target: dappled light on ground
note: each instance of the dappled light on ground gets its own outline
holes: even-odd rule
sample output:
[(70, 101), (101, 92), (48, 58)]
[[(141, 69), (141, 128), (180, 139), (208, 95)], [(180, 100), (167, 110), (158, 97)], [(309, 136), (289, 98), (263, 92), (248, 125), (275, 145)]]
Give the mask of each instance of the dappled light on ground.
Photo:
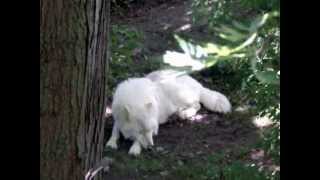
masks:
[(243, 105), (238, 107), (234, 110), (237, 112), (243, 113), (248, 112), (248, 111), (250, 108), (251, 107), (247, 105)]
[(175, 30), (175, 32), (179, 32), (188, 30), (192, 27), (191, 24), (188, 23), (184, 25)]
[(201, 123), (208, 124), (210, 123), (208, 117), (207, 119), (208, 115), (206, 114), (198, 114), (196, 115), (192, 117), (191, 117), (190, 121), (193, 123)]
[[(208, 157), (215, 156), (221, 152), (225, 154), (221, 158), (231, 163), (233, 159), (241, 157), (248, 159), (248, 163), (253, 163), (257, 165), (261, 157), (265, 157), (265, 154), (257, 151), (243, 150), (240, 147), (250, 146), (256, 143), (259, 136), (255, 128), (250, 121), (251, 117), (247, 114), (243, 114), (239, 113), (226, 116), (201, 109), (198, 113), (189, 120), (182, 120), (175, 116), (170, 117), (169, 122), (160, 126), (158, 135), (154, 137), (155, 146), (148, 150), (145, 150), (139, 158), (130, 157), (127, 152), (132, 142), (121, 138), (119, 142), (119, 147), (117, 151), (109, 150), (104, 155), (114, 157), (116, 160), (107, 175), (107, 179), (125, 179), (128, 177), (140, 179), (150, 179), (162, 177), (169, 179), (175, 179), (180, 176), (178, 172), (185, 174), (190, 171), (195, 174), (197, 173), (192, 171), (195, 167), (204, 168), (208, 162)], [(111, 132), (112, 122), (107, 120), (106, 138)], [(251, 160), (252, 157), (257, 160)], [(215, 165), (220, 166), (217, 162)], [(190, 167), (190, 170), (185, 169)]]
[(259, 170), (259, 171), (266, 170), (270, 171), (273, 174), (280, 172), (280, 166), (275, 164), (266, 154), (266, 152), (262, 149), (252, 149), (249, 153), (249, 157), (247, 165), (252, 167), (257, 166)]
[(270, 127), (273, 123), (273, 121), (269, 118), (266, 116), (261, 117), (257, 116), (258, 117), (254, 117), (252, 121), (255, 126), (259, 128), (263, 128)]

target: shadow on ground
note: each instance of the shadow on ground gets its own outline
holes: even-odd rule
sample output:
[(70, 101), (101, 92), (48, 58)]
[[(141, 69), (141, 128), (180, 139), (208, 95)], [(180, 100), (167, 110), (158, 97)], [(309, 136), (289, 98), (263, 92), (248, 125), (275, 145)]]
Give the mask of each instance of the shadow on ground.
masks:
[(128, 13), (129, 15), (124, 18), (113, 18), (114, 23), (119, 24), (126, 25), (135, 28), (140, 31), (144, 33), (144, 54), (155, 56), (162, 55), (167, 50), (173, 49), (177, 49), (177, 45), (175, 39), (173, 38), (173, 34), (185, 34), (191, 38), (195, 40), (206, 40), (211, 37), (208, 36), (206, 31), (203, 25), (193, 25), (191, 15), (190, 1), (180, 0), (171, 0), (156, 6), (150, 7), (146, 5), (145, 7), (141, 7), (136, 9), (131, 9), (132, 13)]
[[(212, 166), (209, 161), (215, 158), (218, 169), (226, 163), (241, 159), (246, 159), (251, 149), (256, 143), (259, 138), (259, 132), (251, 122), (251, 118), (249, 113), (235, 113), (226, 116), (207, 112), (206, 110), (202, 110), (197, 114), (201, 114), (205, 117), (199, 121), (182, 121), (173, 116), (167, 124), (160, 126), (159, 134), (154, 138), (155, 146), (149, 150), (143, 150), (139, 157), (133, 157), (127, 154), (132, 142), (120, 138), (119, 149), (115, 151), (110, 149), (106, 150), (105, 155), (114, 158), (114, 162), (110, 170), (106, 175), (106, 179), (186, 179), (197, 179), (201, 176), (213, 177), (207, 174)], [(109, 137), (111, 132), (112, 124), (111, 119), (107, 124), (107, 132), (106, 136)]]

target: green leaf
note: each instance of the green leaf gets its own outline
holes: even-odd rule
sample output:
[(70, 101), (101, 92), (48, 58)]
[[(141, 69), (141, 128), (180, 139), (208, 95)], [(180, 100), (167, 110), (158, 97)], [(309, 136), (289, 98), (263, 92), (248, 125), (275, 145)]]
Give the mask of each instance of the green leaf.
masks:
[[(278, 85), (280, 84), (280, 80), (278, 74), (280, 75), (280, 72), (277, 72), (273, 70), (261, 71), (260, 72), (257, 68), (257, 58), (255, 55), (251, 60), (251, 67), (257, 79), (261, 82), (267, 84), (273, 84)], [(253, 48), (252, 50), (253, 52), (255, 48)]]
[(172, 66), (179, 67), (191, 67), (193, 71), (194, 70), (196, 71), (205, 68), (205, 64), (201, 62), (201, 61), (197, 59), (193, 59), (192, 57), (187, 54), (185, 54), (173, 51), (167, 51), (163, 57), (164, 64), (165, 63), (166, 63)]
[(245, 39), (247, 35), (238, 31), (233, 28), (231, 28), (225, 25), (221, 25), (221, 27), (219, 28), (215, 28), (220, 32), (222, 32), (218, 35), (222, 38), (230, 41), (235, 42)]
[(234, 26), (239, 29), (245, 31), (249, 32), (250, 31), (250, 27), (248, 27), (245, 25), (237, 21), (232, 21), (233, 26)]
[(210, 57), (206, 59), (205, 66), (206, 68), (210, 67), (214, 65), (218, 62), (219, 59), (214, 57)]
[(232, 52), (236, 52), (239, 51), (244, 48), (252, 44), (256, 38), (257, 36), (257, 32), (256, 32), (252, 34), (247, 40), (237, 47), (232, 50)]
[(188, 43), (183, 39), (178, 36), (179, 35), (174, 35), (174, 37), (178, 43), (180, 47), (185, 53), (190, 54), (189, 51)]
[(256, 32), (258, 29), (259, 28), (265, 24), (267, 20), (270, 16), (270, 14), (268, 13), (267, 13), (263, 14), (263, 15), (256, 18), (251, 24), (250, 28), (250, 32)]
[(235, 58), (243, 58), (247, 56), (247, 54), (243, 53), (239, 53), (235, 54), (230, 55)]
[(221, 47), (216, 44), (212, 43), (207, 43), (204, 48), (205, 51), (209, 54), (218, 54), (220, 48)]
[(216, 44), (212, 43), (209, 43), (203, 48), (206, 53), (211, 54), (216, 54), (217, 56), (221, 56), (221, 57), (225, 56), (229, 56), (232, 53), (233, 49), (227, 46), (220, 46)]
[(256, 75), (257, 79), (263, 83), (270, 84), (274, 84), (279, 85), (280, 83), (280, 81), (278, 77), (276, 72), (274, 71), (262, 71), (260, 72), (256, 72)]
[[(240, 51), (253, 43), (257, 36), (257, 33), (253, 33), (248, 39), (238, 46), (234, 48), (233, 48), (226, 46), (220, 46), (216, 44), (212, 43), (208, 43), (204, 48), (204, 52), (205, 51), (209, 54), (215, 54), (218, 56), (224, 57), (225, 56), (229, 56), (234, 53), (236, 53)], [(244, 57), (245, 54), (241, 53), (237, 54), (234, 54), (233, 57)]]
[(206, 52), (201, 46), (197, 45), (193, 45), (193, 44), (188, 42), (181, 38), (177, 35), (174, 35), (174, 37), (177, 41), (180, 47), (184, 52), (190, 56), (197, 58), (201, 58), (205, 56), (207, 56), (207, 54)]

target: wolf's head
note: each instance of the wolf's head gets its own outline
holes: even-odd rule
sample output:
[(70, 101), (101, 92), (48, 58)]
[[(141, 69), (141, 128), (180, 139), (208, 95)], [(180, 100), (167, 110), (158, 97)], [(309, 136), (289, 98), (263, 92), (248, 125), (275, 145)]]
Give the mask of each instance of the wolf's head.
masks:
[(153, 145), (153, 140), (152, 138), (153, 134), (157, 134), (158, 127), (159, 111), (160, 98), (158, 96), (157, 87), (154, 82), (146, 78), (132, 78), (120, 84), (115, 93), (113, 105), (114, 109), (120, 114), (118, 120), (122, 122), (122, 125), (127, 127), (126, 130), (131, 132), (130, 136), (140, 141), (141, 145), (145, 147)]
[(157, 101), (155, 100), (151, 100), (147, 101), (141, 101), (145, 103), (142, 104), (138, 103), (134, 106), (126, 106), (125, 108), (125, 112), (127, 117), (128, 123), (134, 123), (135, 125), (135, 129), (136, 135), (135, 140), (136, 138), (145, 149), (149, 146), (153, 146), (154, 145), (153, 138), (153, 134), (157, 134), (158, 128), (158, 114)]

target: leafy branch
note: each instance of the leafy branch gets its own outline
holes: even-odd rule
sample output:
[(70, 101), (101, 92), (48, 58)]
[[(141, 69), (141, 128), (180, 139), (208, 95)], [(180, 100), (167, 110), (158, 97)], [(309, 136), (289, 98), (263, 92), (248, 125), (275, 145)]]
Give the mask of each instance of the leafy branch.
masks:
[(174, 36), (183, 52), (183, 53), (178, 52), (174, 51), (167, 51), (163, 57), (164, 62), (172, 66), (179, 68), (184, 68), (184, 71), (186, 71), (186, 67), (189, 71), (199, 71), (205, 68), (215, 65), (218, 61), (231, 59), (234, 58), (246, 58), (251, 59), (251, 65), (255, 75), (259, 81), (263, 83), (274, 84), (280, 84), (279, 75), (281, 71), (267, 70), (259, 71), (256, 65), (259, 58), (259, 54), (256, 45), (252, 44), (257, 40), (259, 29), (264, 26), (269, 19), (279, 16), (279, 12), (275, 11), (275, 12), (266, 13), (258, 17), (248, 26), (236, 21), (232, 22), (232, 27), (226, 25), (222, 25), (215, 30), (219, 33), (219, 37), (231, 43), (228, 44), (236, 43), (238, 44), (237, 46), (227, 45), (222, 45), (212, 42), (208, 43), (203, 46), (193, 44), (183, 39), (177, 35)]

